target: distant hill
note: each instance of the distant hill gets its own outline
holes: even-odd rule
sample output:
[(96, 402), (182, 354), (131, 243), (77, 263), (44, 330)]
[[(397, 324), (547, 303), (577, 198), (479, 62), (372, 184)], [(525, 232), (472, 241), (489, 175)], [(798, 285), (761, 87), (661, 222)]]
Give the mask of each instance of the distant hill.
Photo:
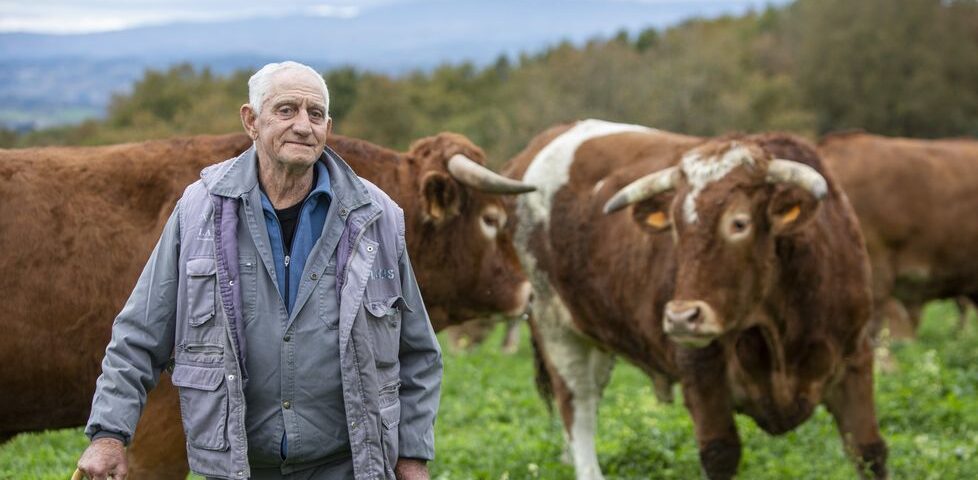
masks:
[(609, 36), (623, 29), (631, 32), (674, 24), (692, 15), (705, 16), (740, 13), (766, 2), (757, 0), (692, 2), (564, 0), (516, 1), (437, 0), (395, 4), (370, 9), (353, 18), (317, 17), (280, 17), (209, 23), (180, 23), (93, 34), (57, 35), (19, 33), (0, 33), (0, 124), (22, 128), (44, 127), (60, 123), (70, 123), (102, 113), (113, 92), (126, 91), (147, 67), (161, 69), (180, 61), (209, 66), (218, 73), (258, 66), (269, 61), (289, 58), (304, 61), (322, 70), (342, 65), (395, 74), (414, 69), (427, 69), (446, 62), (470, 61), (483, 65), (502, 55), (514, 56), (522, 52), (533, 52), (563, 40), (579, 43), (596, 36)]

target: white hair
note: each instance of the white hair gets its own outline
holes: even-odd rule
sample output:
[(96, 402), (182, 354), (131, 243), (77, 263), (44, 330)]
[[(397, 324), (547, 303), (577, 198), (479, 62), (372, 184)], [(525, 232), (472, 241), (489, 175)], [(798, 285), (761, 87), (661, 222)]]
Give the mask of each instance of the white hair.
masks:
[(329, 118), (329, 92), (323, 77), (319, 73), (309, 66), (293, 61), (287, 61), (279, 63), (270, 63), (264, 66), (253, 75), (250, 78), (248, 82), (249, 92), (249, 102), (256, 116), (260, 113), (261, 107), (265, 98), (273, 76), (278, 73), (288, 71), (294, 71), (310, 73), (317, 79), (321, 85), (326, 117)]

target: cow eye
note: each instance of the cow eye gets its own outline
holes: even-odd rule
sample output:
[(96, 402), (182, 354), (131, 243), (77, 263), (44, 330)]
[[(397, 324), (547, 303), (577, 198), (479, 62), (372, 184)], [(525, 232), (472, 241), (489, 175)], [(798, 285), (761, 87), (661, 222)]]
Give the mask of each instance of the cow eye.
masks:
[(494, 215), (490, 215), (486, 214), (488, 215), (483, 215), (482, 219), (485, 224), (489, 226), (499, 228), (499, 218)]
[(727, 221), (726, 234), (725, 236), (730, 240), (735, 241), (745, 238), (750, 234), (752, 223), (749, 215), (741, 213), (734, 215)]

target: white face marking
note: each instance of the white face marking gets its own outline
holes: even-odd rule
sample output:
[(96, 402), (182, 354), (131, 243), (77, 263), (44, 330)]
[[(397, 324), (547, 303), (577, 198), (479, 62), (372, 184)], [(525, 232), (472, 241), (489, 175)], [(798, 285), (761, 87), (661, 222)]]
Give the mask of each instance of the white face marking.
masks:
[(506, 225), (507, 217), (504, 211), (495, 205), (487, 205), (479, 219), (480, 230), (487, 240), (494, 241), (498, 235), (499, 231)]
[(685, 222), (689, 224), (695, 224), (698, 220), (695, 202), (697, 196), (706, 186), (723, 178), (735, 168), (742, 165), (754, 165), (755, 161), (751, 155), (749, 148), (736, 144), (720, 157), (703, 157), (694, 151), (684, 155), (681, 161), (681, 168), (692, 189), (683, 202), (683, 214)]

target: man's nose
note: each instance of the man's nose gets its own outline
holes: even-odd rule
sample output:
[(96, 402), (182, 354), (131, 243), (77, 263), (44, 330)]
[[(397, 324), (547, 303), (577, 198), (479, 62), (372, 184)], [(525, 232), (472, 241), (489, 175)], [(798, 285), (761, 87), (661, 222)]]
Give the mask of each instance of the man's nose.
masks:
[(292, 130), (298, 135), (304, 136), (312, 134), (312, 126), (308, 112), (304, 110), (300, 110), (295, 119), (292, 126)]

